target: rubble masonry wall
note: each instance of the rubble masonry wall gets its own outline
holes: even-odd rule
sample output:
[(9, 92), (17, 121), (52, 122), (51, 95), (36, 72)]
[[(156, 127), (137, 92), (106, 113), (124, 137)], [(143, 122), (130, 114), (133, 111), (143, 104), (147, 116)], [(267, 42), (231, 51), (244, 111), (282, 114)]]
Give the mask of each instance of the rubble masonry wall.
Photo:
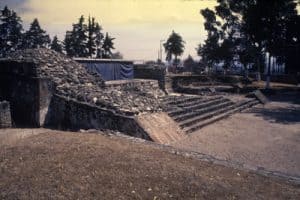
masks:
[(159, 86), (161, 90), (165, 91), (165, 77), (166, 73), (165, 68), (160, 67), (152, 67), (141, 65), (135, 65), (134, 68), (134, 78), (137, 79), (153, 79), (158, 81)]
[(65, 130), (74, 130), (76, 131), (82, 129), (96, 129), (101, 130), (106, 129), (117, 130), (123, 132), (128, 135), (141, 138), (148, 140), (151, 140), (147, 133), (138, 125), (134, 117), (123, 116), (115, 113), (111, 110), (106, 109), (97, 107), (86, 103), (79, 102), (73, 99), (69, 99), (55, 94), (52, 98), (50, 105), (49, 110), (46, 117), (45, 126)]
[(10, 110), (10, 106), (9, 102), (5, 101), (1, 101), (3, 102), (0, 102), (0, 128), (8, 128), (12, 126), (11, 115)]

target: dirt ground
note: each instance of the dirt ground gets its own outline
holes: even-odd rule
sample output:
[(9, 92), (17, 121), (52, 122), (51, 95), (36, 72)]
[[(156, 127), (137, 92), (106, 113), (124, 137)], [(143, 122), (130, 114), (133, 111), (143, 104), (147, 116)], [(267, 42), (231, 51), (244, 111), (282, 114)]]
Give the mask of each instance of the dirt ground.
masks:
[(170, 153), (151, 144), (136, 143), (120, 137), (89, 133), (76, 133), (55, 131), (44, 129), (9, 129), (1, 130), (0, 161), (0, 199), (300, 199), (300, 186), (286, 182), (282, 180), (269, 178), (255, 174), (216, 165), (196, 159)]
[(218, 158), (228, 160), (244, 163), (250, 166), (260, 167), (270, 171), (275, 171), (292, 176), (300, 177), (300, 93), (285, 93), (287, 94), (269, 96), (271, 102), (265, 106), (261, 105), (242, 113), (236, 114), (228, 118), (208, 126), (198, 131), (191, 134), (185, 139), (173, 144), (176, 147), (181, 149), (199, 152), (211, 155)]

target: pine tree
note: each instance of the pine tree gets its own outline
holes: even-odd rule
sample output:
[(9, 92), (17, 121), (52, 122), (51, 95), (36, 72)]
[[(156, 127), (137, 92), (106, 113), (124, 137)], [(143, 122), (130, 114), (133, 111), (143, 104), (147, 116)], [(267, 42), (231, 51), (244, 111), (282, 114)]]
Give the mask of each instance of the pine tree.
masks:
[(25, 34), (23, 44), (23, 48), (40, 48), (42, 47), (47, 48), (49, 45), (51, 41), (49, 35), (45, 33), (47, 32), (41, 28), (39, 23), (38, 20), (39, 19), (34, 19), (34, 20), (31, 24), (29, 30), (25, 32)]
[(112, 49), (115, 49), (114, 46), (113, 40), (116, 39), (111, 37), (107, 34), (109, 33), (106, 33), (106, 35), (104, 39), (102, 49), (103, 47), (103, 56), (101, 57), (106, 58), (111, 58), (112, 56)]
[(71, 31), (67, 31), (65, 39), (65, 47), (67, 54), (68, 55), (74, 57), (88, 57), (89, 53), (87, 46), (88, 39), (87, 32), (87, 25), (85, 24), (84, 23), (85, 20), (83, 15), (79, 18), (79, 22), (77, 24), (73, 24), (73, 30)]
[(50, 49), (51, 47), (51, 49), (60, 53), (64, 52), (63, 51), (63, 47), (61, 43), (58, 39), (57, 36), (54, 36), (53, 40), (52, 41)]
[(89, 57), (100, 57), (102, 51), (101, 50), (102, 43), (103, 39), (102, 29), (100, 25), (95, 20), (95, 18), (90, 18), (89, 16), (88, 25), (88, 40), (87, 44), (88, 52)]
[(20, 48), (21, 47), (22, 39), (22, 32), (23, 28), (21, 23), (22, 23), (21, 19), (20, 18), (14, 11), (11, 10), (10, 11), (6, 5), (3, 10), (0, 11), (0, 57), (4, 57), (5, 56), (9, 53), (14, 51)]
[(111, 57), (113, 59), (123, 59), (123, 55), (118, 51), (114, 53), (113, 53)]
[(88, 55), (89, 57), (93, 57), (93, 54), (94, 56), (96, 50), (95, 37), (94, 30), (95, 32), (95, 18), (91, 18), (89, 15), (88, 22), (88, 42), (87, 40)]
[(65, 36), (64, 43), (65, 50), (67, 55), (71, 57), (74, 57), (76, 54), (74, 47), (74, 45), (73, 45), (75, 40), (74, 38), (74, 34), (73, 36), (72, 31), (67, 31)]
[(102, 31), (102, 27), (98, 24), (100, 23), (96, 23), (95, 30), (94, 29), (95, 36), (96, 52), (96, 56), (97, 58), (101, 58), (103, 53), (102, 45), (104, 37), (102, 32), (100, 31)]

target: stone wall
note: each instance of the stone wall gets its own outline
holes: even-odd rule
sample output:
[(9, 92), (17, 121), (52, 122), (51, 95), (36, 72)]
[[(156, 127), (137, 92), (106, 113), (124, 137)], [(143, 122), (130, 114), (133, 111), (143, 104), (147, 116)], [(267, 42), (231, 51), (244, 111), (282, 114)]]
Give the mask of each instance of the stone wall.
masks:
[(12, 123), (10, 110), (10, 106), (9, 102), (5, 101), (1, 101), (3, 102), (0, 102), (0, 128), (7, 128), (12, 127)]
[(49, 79), (45, 79), (39, 79), (38, 82), (38, 102), (37, 100), (38, 106), (38, 126), (43, 127), (45, 123), (47, 113), (48, 113), (49, 108), (53, 94), (54, 94), (55, 88), (54, 83)]
[[(128, 112), (132, 112), (136, 113), (143, 112), (154, 112), (162, 110), (160, 104), (157, 98), (153, 95), (147, 94), (142, 90), (106, 90), (104, 81), (99, 74), (90, 72), (82, 65), (63, 55), (48, 49), (26, 49), (28, 50), (17, 51), (4, 60), (0, 61), (0, 71), (3, 70), (5, 74), (11, 73), (18, 75), (32, 78), (32, 77), (40, 79), (48, 79), (53, 85), (53, 93), (70, 98), (96, 106), (109, 108), (114, 110), (121, 114)], [(29, 63), (28, 67), (24, 70), (23, 63)], [(23, 71), (32, 72), (23, 74)]]
[(139, 65), (134, 65), (134, 78), (137, 79), (153, 79), (158, 81), (159, 86), (161, 90), (165, 91), (165, 79), (166, 71), (165, 67), (157, 66)]
[(104, 83), (103, 79), (97, 74), (89, 73), (84, 66), (65, 56), (57, 53), (48, 49), (30, 49), (17, 52), (5, 59), (0, 59), (0, 99), (7, 100), (11, 103), (11, 108), (12, 120), (17, 127), (43, 127), (48, 126), (61, 129), (70, 129), (74, 130), (83, 129), (109, 129), (118, 130), (133, 136), (150, 140), (149, 136), (136, 122), (135, 117), (142, 113), (149, 113), (162, 111), (162, 105), (159, 97), (165, 94), (159, 88), (157, 80), (134, 80), (116, 81)]
[(150, 80), (142, 79), (135, 79), (131, 80), (127, 80), (111, 81), (107, 81), (106, 84), (106, 89), (110, 90), (127, 91), (139, 91), (145, 95), (148, 94), (148, 95), (152, 95), (156, 98), (160, 96), (164, 96), (165, 94), (160, 88), (159, 84), (157, 80), (153, 80), (149, 79)]
[(242, 84), (249, 83), (249, 80), (248, 80), (241, 76), (226, 76), (222, 75), (218, 76), (197, 75), (173, 75), (168, 77), (165, 79), (169, 82), (165, 84), (174, 91), (177, 92), (186, 92), (189, 88), (196, 87), (200, 87), (198, 86), (204, 87), (225, 86), (234, 86), (238, 84)]
[(142, 138), (147, 140), (151, 140), (147, 133), (138, 125), (136, 121), (134, 116), (127, 116), (118, 114), (111, 110), (99, 107), (76, 101), (75, 99), (70, 99), (55, 94), (52, 98), (46, 120), (45, 126), (48, 127), (66, 130), (92, 129), (102, 130), (105, 129), (117, 130), (122, 132), (131, 136)]
[(49, 78), (45, 78), (37, 77), (37, 66), (35, 63), (27, 62), (19, 62), (9, 61), (1, 62), (0, 60), (0, 96), (4, 99), (9, 101), (11, 106), (11, 115), (16, 127), (39, 127), (43, 126), (45, 118), (52, 94), (55, 90), (53, 82)]
[(32, 63), (23, 63), (5, 62), (0, 64), (0, 94), (1, 98), (10, 102), (11, 112), (11, 116), (13, 120), (16, 127), (38, 127), (38, 99), (39, 95), (38, 88), (38, 78), (31, 78), (30, 76), (35, 74), (35, 65)]

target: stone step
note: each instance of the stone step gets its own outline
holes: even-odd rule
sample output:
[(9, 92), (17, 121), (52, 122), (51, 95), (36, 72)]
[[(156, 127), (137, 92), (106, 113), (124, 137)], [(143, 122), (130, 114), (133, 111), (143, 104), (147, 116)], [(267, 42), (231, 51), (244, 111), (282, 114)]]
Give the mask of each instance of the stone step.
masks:
[[(259, 104), (259, 101), (255, 100), (248, 100), (239, 104), (233, 109), (224, 109), (224, 112), (220, 112), (219, 114), (212, 117), (198, 122), (190, 126), (184, 128), (183, 130), (187, 133), (191, 133), (200, 129), (204, 127), (205, 126), (220, 120), (229, 116), (237, 112), (239, 112), (246, 109), (256, 105)], [(228, 111), (225, 111), (226, 110)]]
[(202, 99), (202, 97), (198, 96), (185, 96), (181, 97), (177, 97), (173, 99), (168, 99), (164, 101), (165, 104), (176, 105), (187, 102), (191, 102), (196, 101), (200, 99)]
[[(211, 101), (196, 105), (188, 107), (188, 108), (179, 109), (174, 111), (169, 112), (168, 114), (176, 119), (184, 116), (187, 116), (188, 119), (192, 114), (193, 116), (197, 115), (202, 114), (208, 110), (214, 109), (219, 107), (218, 105), (222, 104), (223, 105), (229, 102), (232, 103), (234, 103), (229, 100), (224, 98), (220, 99), (219, 99)], [(181, 119), (180, 121), (182, 121)]]
[(221, 111), (226, 109), (230, 109), (236, 105), (234, 103), (230, 101), (227, 101), (222, 103), (214, 105), (187, 113), (183, 115), (180, 115), (174, 118), (175, 121), (179, 122), (180, 126), (183, 127), (189, 126), (194, 123), (204, 119), (208, 118), (217, 114)]
[(199, 99), (195, 101), (191, 102), (187, 102), (176, 105), (169, 104), (165, 106), (164, 110), (166, 111), (164, 112), (167, 112), (172, 115), (171, 113), (173, 112), (186, 110), (185, 107), (193, 106), (196, 105), (207, 102), (217, 99), (219, 99), (222, 97), (217, 97), (213, 98), (205, 98)]
[(220, 96), (216, 96), (218, 97), (204, 98), (200, 99), (196, 101), (190, 102), (186, 102), (175, 105), (178, 107), (188, 107), (193, 106), (197, 104), (206, 102), (215, 100), (224, 98)]
[(188, 98), (191, 96), (187, 96), (181, 95), (182, 96), (172, 95), (167, 95), (163, 97), (161, 97), (161, 100), (166, 101), (172, 101), (180, 99)]
[(239, 106), (239, 104), (238, 104), (232, 103), (234, 104), (229, 104), (226, 106), (219, 106), (218, 109), (211, 110), (211, 111), (204, 114), (200, 114), (195, 116), (196, 117), (190, 118), (189, 118), (180, 122), (179, 123), (179, 124), (182, 128), (187, 127), (204, 120), (215, 116), (220, 114), (221, 113), (228, 112), (226, 111), (232, 110)]

